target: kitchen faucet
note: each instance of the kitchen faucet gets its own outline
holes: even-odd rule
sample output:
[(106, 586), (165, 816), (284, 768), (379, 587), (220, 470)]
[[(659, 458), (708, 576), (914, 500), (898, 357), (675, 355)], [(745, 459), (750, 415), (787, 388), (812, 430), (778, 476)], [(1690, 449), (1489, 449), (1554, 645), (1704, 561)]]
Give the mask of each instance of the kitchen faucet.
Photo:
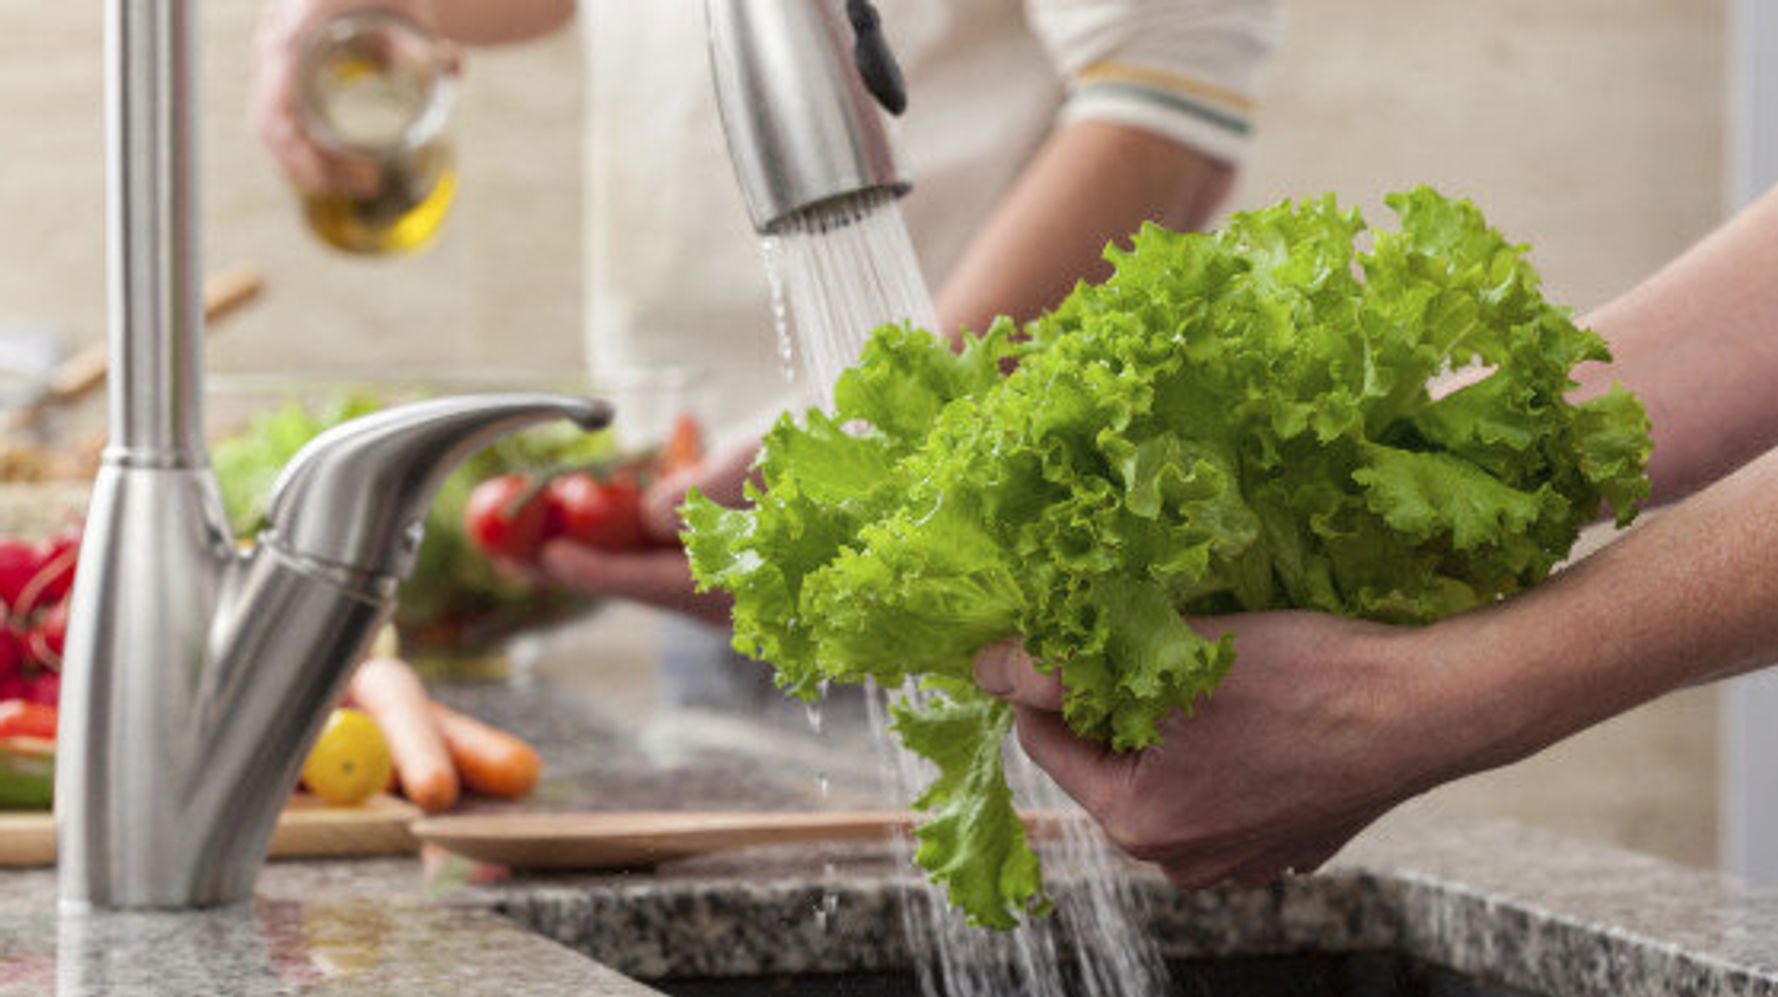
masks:
[[(515, 394), (440, 399), (398, 407), (330, 429), (299, 452), (274, 487), (265, 530), (251, 549), (239, 549), (230, 535), (202, 435), (202, 327), (197, 167), (196, 0), (106, 0), (109, 438), (88, 514), (67, 638), (56, 786), (61, 897), (68, 907), (191, 907), (246, 900), (301, 762), (348, 673), (392, 608), (396, 584), (413, 566), (426, 510), (443, 479), (464, 457), (507, 431), (561, 417), (592, 431), (609, 423), (611, 409), (601, 402), (567, 396)], [(901, 75), (868, 0), (708, 0), (709, 41), (718, 100), (735, 167), (755, 228), (768, 234), (825, 207), (883, 191), (897, 197), (911, 188), (896, 163), (881, 111), (900, 112), (906, 101)]]
[(412, 569), (426, 510), (443, 479), (463, 458), (505, 432), (560, 417), (591, 431), (607, 424), (611, 410), (598, 400), (543, 394), (502, 394), (420, 401), (341, 425), (312, 441), (287, 466), (270, 500), (268, 526), (251, 549), (239, 549), (230, 534), (203, 442), (201, 266), (198, 227), (196, 0), (106, 0), (109, 437), (86, 522), (67, 639), (55, 786), (61, 897), (68, 907), (190, 907), (231, 903), (248, 898), (278, 817), (296, 781), (300, 764), (349, 672), (392, 609), (397, 581)]

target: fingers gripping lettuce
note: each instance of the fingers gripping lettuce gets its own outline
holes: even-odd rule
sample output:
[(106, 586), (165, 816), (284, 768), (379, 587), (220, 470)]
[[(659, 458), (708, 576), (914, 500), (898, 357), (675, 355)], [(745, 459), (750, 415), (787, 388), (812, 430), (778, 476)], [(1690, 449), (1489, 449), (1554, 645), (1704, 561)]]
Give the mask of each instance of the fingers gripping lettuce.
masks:
[[(1505, 597), (1543, 579), (1606, 505), (1623, 526), (1647, 494), (1648, 423), (1637, 400), (1620, 389), (1576, 406), (1565, 399), (1576, 364), (1610, 359), (1603, 342), (1541, 296), (1536, 272), (1470, 205), (1424, 188), (1388, 198), (1401, 228), (1372, 234), (1368, 253), (1355, 245), (1366, 225), (1328, 197), (1235, 216), (1219, 234), (1181, 234), (1146, 225), (1129, 251), (1107, 250), (1116, 273), (1102, 285), (1080, 285), (1061, 306), (1021, 331), (1003, 320), (956, 354), (924, 330), (882, 327), (835, 388), (833, 412), (783, 418), (768, 435), (759, 461), (766, 486), (740, 511), (693, 496), (685, 508), (689, 549), (699, 583), (734, 595), (735, 646), (774, 665), (783, 689), (809, 699), (824, 681), (925, 682), (931, 705), (896, 709), (895, 727), (907, 745), (937, 763), (941, 775), (918, 801), (927, 814), (917, 859), (976, 923), (1005, 929), (1044, 902), (1040, 871), (1013, 810), (1000, 762), (1010, 714), (970, 682), (971, 655), (988, 642), (1013, 636), (1066, 683), (1065, 721), (1079, 734), (1127, 752), (1153, 744), (1159, 719), (1209, 696), (1236, 659), (1233, 645), (1198, 637), (1180, 616), (1296, 607), (1404, 624), (1428, 622)], [(1471, 383), (1437, 397), (1429, 386), (1443, 372), (1475, 367)]]

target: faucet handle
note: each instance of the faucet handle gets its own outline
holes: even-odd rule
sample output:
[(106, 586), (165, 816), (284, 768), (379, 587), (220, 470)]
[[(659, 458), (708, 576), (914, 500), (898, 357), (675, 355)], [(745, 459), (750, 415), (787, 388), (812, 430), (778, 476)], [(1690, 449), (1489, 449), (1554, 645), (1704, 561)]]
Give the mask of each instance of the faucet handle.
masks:
[(854, 56), (861, 77), (867, 89), (890, 114), (900, 116), (907, 108), (907, 91), (901, 69), (883, 31), (880, 17), (870, 0), (847, 0), (847, 15), (855, 34)]
[(513, 393), (450, 397), (407, 404), (344, 423), (318, 436), (298, 453), (280, 476), (269, 505), (267, 541), (289, 554), (348, 571), (397, 578), (411, 572), (426, 514), (440, 486), (462, 460), (504, 434), (545, 421), (566, 418), (590, 432), (608, 426), (613, 414), (609, 403), (581, 397), (534, 393)]

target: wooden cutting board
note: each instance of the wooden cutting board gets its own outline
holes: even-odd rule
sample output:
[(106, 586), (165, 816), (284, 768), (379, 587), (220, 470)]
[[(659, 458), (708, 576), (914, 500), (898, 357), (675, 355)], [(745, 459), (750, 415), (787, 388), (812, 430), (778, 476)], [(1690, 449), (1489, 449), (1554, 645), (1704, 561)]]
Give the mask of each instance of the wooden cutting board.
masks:
[[(825, 841), (879, 841), (912, 825), (916, 816), (894, 810), (808, 813), (748, 812), (619, 812), (563, 814), (498, 814), (428, 817), (415, 822), (411, 831), (419, 840), (476, 861), (520, 869), (590, 870), (647, 867), (667, 861), (750, 847)], [(1035, 834), (1045, 834), (1054, 823), (1039, 814), (1025, 815)]]
[[(418, 844), (408, 829), (422, 811), (408, 802), (381, 794), (357, 807), (331, 807), (306, 794), (298, 794), (281, 817), (269, 848), (272, 858), (358, 857), (413, 854)], [(53, 866), (55, 859), (55, 834), (52, 816), (46, 812), (0, 812), (0, 867)]]

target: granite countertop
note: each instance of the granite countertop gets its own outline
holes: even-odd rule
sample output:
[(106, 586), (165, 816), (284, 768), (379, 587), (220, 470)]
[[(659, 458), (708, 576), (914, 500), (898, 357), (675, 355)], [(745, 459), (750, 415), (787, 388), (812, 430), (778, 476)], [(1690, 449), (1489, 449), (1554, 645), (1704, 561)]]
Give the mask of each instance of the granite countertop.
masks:
[[(1723, 877), (1509, 823), (1453, 818), (1426, 808), (1408, 807), (1369, 830), (1321, 874), (1285, 879), (1263, 890), (1218, 889), (1182, 894), (1149, 871), (1133, 867), (1155, 931), (1169, 960), (1390, 950), (1528, 993), (1569, 995), (1778, 994), (1778, 892), (1752, 890)], [(902, 965), (908, 956), (896, 929), (905, 882), (881, 852), (843, 854), (832, 876), (811, 868), (808, 856), (761, 851), (742, 857), (687, 861), (646, 876), (577, 876), (527, 879), (474, 889), (460, 899), (491, 907), (626, 974), (651, 979), (841, 971)], [(812, 915), (828, 891), (838, 896), (826, 921)]]
[[(631, 997), (658, 992), (634, 981), (895, 969), (908, 962), (900, 917), (909, 882), (882, 846), (838, 846), (829, 852), (767, 849), (675, 863), (647, 873), (530, 877), (480, 883), (467, 863), (390, 860), (275, 863), (267, 867), (252, 905), (206, 913), (57, 916), (53, 873), (43, 870), (0, 874), (0, 996), (139, 994), (578, 994)], [(1778, 893), (1752, 890), (1718, 876), (1509, 824), (1457, 819), (1409, 806), (1366, 833), (1323, 874), (1284, 880), (1264, 889), (1179, 893), (1144, 868), (1129, 867), (1168, 959), (1188, 960), (1391, 951), (1508, 988), (1461, 992), (1599, 995), (1778, 994)], [(795, 764), (798, 742), (742, 734), (710, 718), (667, 718), (685, 737), (637, 736), (560, 688), (502, 686), (447, 690), (446, 699), (533, 735), (552, 774), (535, 805), (556, 810), (663, 805), (797, 807), (850, 804), (844, 795), (822, 797)], [(840, 765), (838, 751), (819, 756), (827, 770)]]

